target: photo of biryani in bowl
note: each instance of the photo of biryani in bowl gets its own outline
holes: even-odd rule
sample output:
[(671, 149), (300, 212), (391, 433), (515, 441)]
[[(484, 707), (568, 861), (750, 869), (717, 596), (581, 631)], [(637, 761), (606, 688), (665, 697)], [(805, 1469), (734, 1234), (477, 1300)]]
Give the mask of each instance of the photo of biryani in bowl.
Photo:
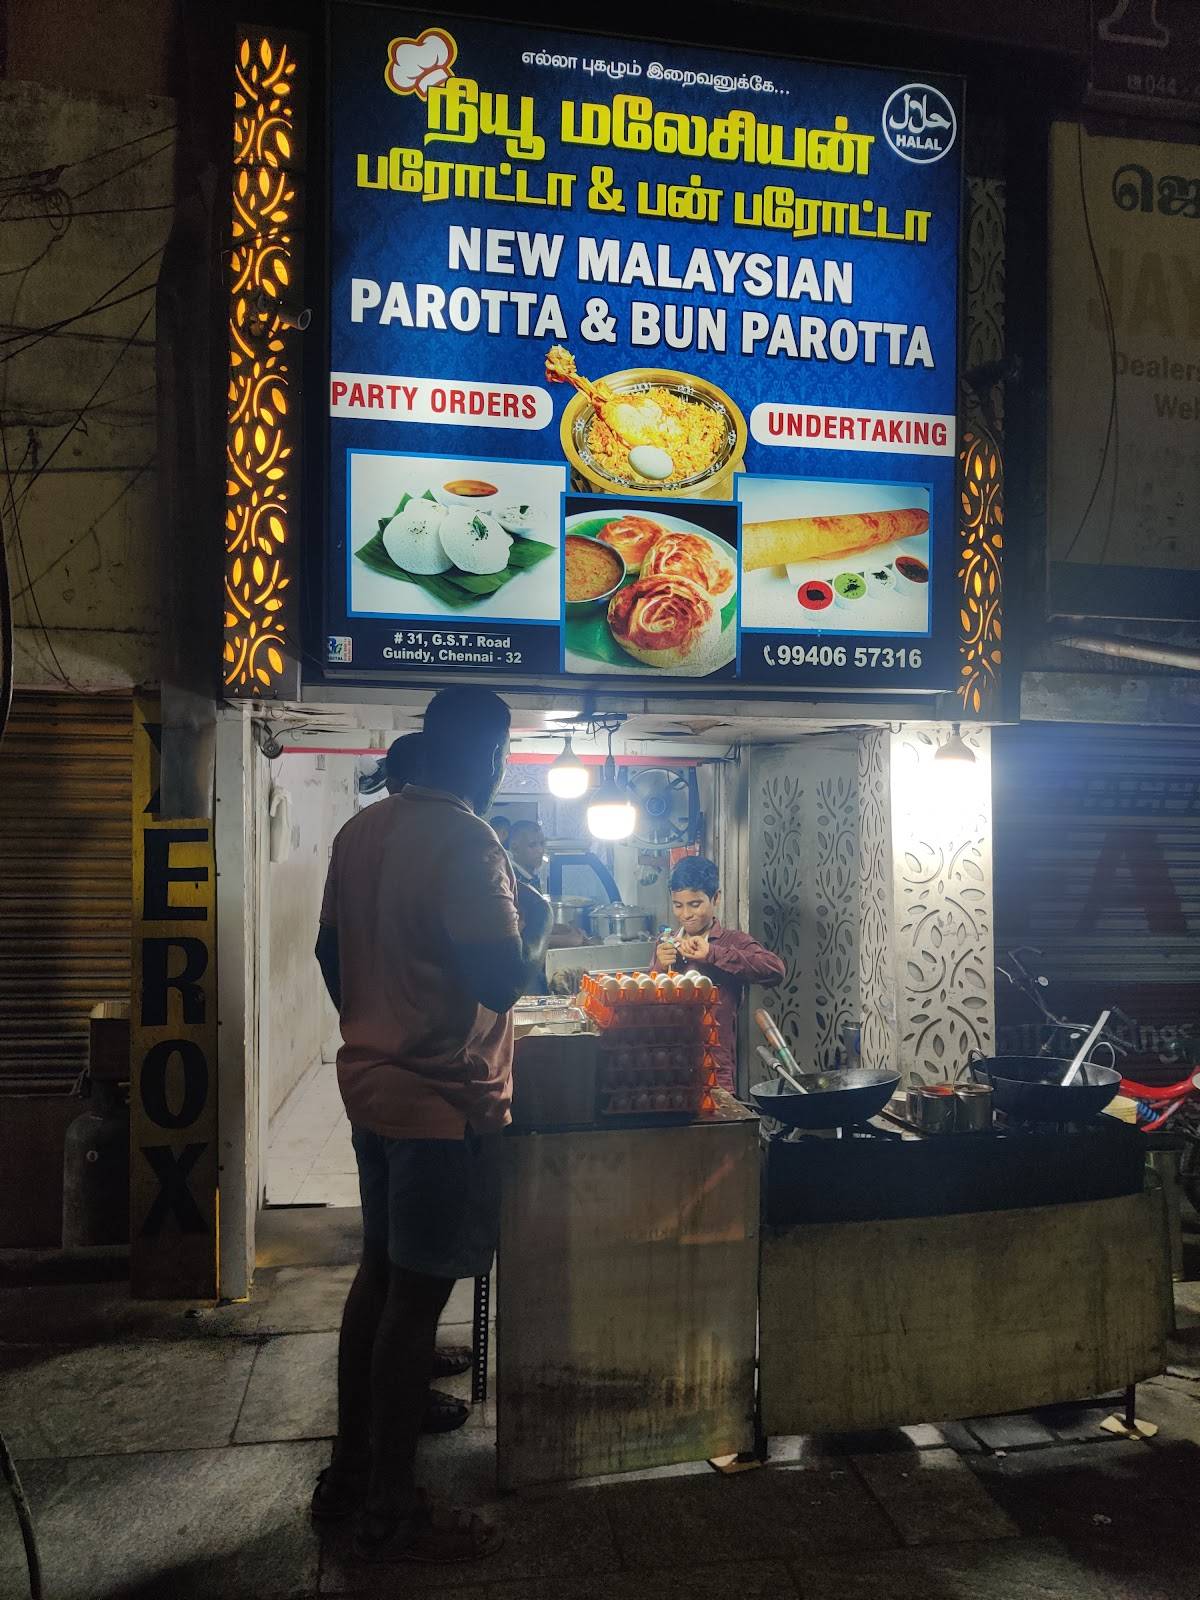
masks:
[(747, 431), (742, 412), (722, 389), (700, 377), (667, 369), (639, 368), (616, 372), (594, 383), (578, 374), (572, 354), (561, 346), (553, 346), (546, 357), (547, 380), (569, 384), (577, 391), (566, 407), (559, 427), (563, 450), (571, 469), (573, 487), (589, 492), (621, 492), (649, 497), (731, 498), (733, 473), (743, 470)]

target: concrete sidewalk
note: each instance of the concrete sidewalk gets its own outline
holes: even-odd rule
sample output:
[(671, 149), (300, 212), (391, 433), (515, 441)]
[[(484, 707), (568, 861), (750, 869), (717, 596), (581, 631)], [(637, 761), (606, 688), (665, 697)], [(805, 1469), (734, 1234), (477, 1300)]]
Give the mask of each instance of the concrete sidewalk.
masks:
[[(423, 1445), (423, 1479), (434, 1492), (488, 1507), (506, 1530), (505, 1548), (487, 1563), (458, 1569), (362, 1568), (351, 1559), (344, 1535), (318, 1537), (307, 1519), (307, 1501), (333, 1429), (336, 1330), (357, 1247), (357, 1212), (269, 1212), (256, 1291), (249, 1304), (213, 1309), (131, 1303), (125, 1283), (10, 1289), (0, 1294), (0, 1422), (35, 1508), (49, 1600), (115, 1600), (115, 1596), (252, 1600), (324, 1595), (403, 1596), (408, 1600), (760, 1600), (1068, 1600), (1196, 1600), (1200, 1559), (1200, 1285), (1181, 1288), (1181, 1329), (1169, 1375), (1141, 1388), (1138, 1413), (1161, 1429), (1149, 1444), (1112, 1439), (1097, 1426), (1112, 1404), (850, 1438), (774, 1440), (769, 1468), (721, 1479), (705, 1465), (497, 1500), (494, 1485), (494, 1416), (477, 1414), (463, 1431)], [(0, 1595), (18, 1600), (27, 1590), (15, 1516), (0, 1502)], [(453, 1302), (447, 1341), (468, 1342), (469, 1285), (461, 1285)]]

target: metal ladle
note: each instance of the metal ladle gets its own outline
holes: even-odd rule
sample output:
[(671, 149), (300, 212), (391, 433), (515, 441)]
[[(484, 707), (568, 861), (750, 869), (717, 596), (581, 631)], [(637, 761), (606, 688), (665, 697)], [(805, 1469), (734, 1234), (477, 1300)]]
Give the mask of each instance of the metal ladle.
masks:
[(1061, 1081), (1061, 1086), (1066, 1087), (1073, 1085), (1083, 1063), (1103, 1030), (1111, 1014), (1111, 1009), (1104, 1009), (1071, 1062)]
[(776, 1055), (764, 1046), (760, 1045), (755, 1049), (765, 1064), (788, 1083), (794, 1091), (800, 1094), (808, 1094), (807, 1089), (785, 1068)]

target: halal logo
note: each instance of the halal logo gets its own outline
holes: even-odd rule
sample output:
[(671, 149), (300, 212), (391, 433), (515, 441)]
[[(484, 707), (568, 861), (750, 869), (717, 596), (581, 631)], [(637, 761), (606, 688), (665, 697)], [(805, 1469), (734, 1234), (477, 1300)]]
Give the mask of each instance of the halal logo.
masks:
[(883, 110), (882, 125), (886, 142), (899, 157), (915, 164), (928, 164), (938, 161), (950, 151), (955, 141), (957, 126), (954, 109), (944, 94), (929, 85), (912, 83), (897, 89), (888, 99)]

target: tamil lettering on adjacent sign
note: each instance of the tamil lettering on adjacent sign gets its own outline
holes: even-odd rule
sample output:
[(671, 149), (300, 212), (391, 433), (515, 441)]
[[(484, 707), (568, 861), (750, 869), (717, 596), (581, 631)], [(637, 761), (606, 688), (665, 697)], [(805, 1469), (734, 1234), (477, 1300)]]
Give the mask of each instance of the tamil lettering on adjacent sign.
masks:
[(956, 365), (962, 104), (957, 80), (524, 29), (511, 25), (347, 3), (335, 6), (330, 49), (331, 370), (329, 383), (330, 495), (325, 616), (328, 666), (361, 674), (494, 670), (508, 678), (560, 675), (864, 688), (949, 688), (956, 680)]
[(130, 1099), (131, 1122), (131, 1285), (134, 1295), (147, 1298), (214, 1298), (217, 1293), (217, 1141), (215, 871), (212, 825), (208, 819), (165, 821), (158, 818), (158, 708), (155, 700), (135, 699), (133, 767), (133, 916)]
[(1196, 509), (1200, 502), (1200, 149), (1196, 145), (1090, 136), (1075, 124), (1058, 124), (1052, 131), (1049, 540), (1052, 609), (1060, 615), (1200, 619), (1200, 549), (1196, 542)]

